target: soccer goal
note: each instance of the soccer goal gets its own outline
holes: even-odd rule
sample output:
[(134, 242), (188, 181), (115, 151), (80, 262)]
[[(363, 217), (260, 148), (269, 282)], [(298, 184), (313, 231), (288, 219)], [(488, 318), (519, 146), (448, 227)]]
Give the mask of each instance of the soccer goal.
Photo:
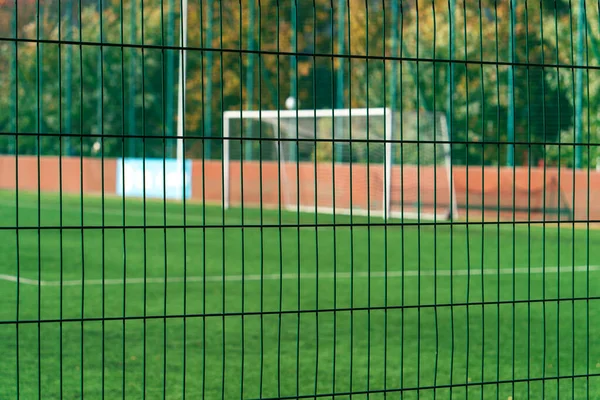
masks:
[(281, 206), (284, 210), (379, 216), (386, 218), (407, 218), (446, 219), (457, 215), (454, 188), (451, 177), (450, 147), (443, 113), (409, 112), (394, 113), (388, 108), (353, 108), (347, 109), (237, 111), (226, 111), (223, 115), (224, 206), (253, 205), (267, 207)]

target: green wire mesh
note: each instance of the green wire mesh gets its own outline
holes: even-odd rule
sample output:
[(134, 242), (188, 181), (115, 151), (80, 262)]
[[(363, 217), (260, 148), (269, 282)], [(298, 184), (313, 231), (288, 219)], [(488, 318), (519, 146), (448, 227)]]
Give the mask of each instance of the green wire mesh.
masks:
[(600, 5), (592, 0), (312, 0), (148, 0), (1, 0), (0, 17), (0, 247), (4, 260), (0, 268), (0, 399), (117, 398), (264, 399), (365, 398), (592, 399), (600, 397), (600, 260), (600, 171), (598, 144)]

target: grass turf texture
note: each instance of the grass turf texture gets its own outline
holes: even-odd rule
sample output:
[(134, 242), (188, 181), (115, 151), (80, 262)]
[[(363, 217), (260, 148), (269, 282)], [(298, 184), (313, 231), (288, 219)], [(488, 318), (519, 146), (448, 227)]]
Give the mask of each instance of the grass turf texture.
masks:
[[(600, 322), (600, 299), (585, 300), (600, 296), (599, 271), (556, 272), (553, 268), (600, 264), (600, 231), (581, 229), (497, 224), (401, 226), (397, 219), (384, 228), (381, 217), (372, 217), (373, 227), (365, 226), (369, 219), (340, 216), (327, 216), (251, 209), (242, 210), (187, 204), (185, 222), (183, 204), (135, 200), (66, 196), (57, 195), (18, 193), (0, 193), (0, 248), (3, 255), (0, 318), (0, 399), (16, 398), (18, 385), (21, 398), (100, 398), (140, 398), (144, 390), (148, 398), (253, 398), (297, 397), (319, 394), (392, 390), (386, 398), (485, 398), (600, 398)], [(25, 279), (19, 285), (9, 280), (17, 275)], [(412, 390), (439, 385), (438, 390)], [(532, 267), (533, 273), (511, 270)], [(384, 398), (383, 392), (368, 398)], [(124, 286), (122, 279), (134, 279)]]

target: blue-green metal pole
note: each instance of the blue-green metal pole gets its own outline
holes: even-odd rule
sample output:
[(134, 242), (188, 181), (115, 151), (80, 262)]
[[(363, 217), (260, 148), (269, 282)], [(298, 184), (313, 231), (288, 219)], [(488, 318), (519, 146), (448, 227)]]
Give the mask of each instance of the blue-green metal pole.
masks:
[[(295, 107), (296, 109), (298, 104), (297, 93), (297, 56), (294, 54), (291, 58), (290, 83), (290, 95), (295, 101)], [(292, 52), (297, 52), (297, 0), (293, 0), (291, 3), (291, 44)], [(296, 150), (294, 142), (290, 141), (290, 149), (289, 156), (291, 162), (296, 160)], [(290, 133), (294, 131), (295, 123), (291, 118), (289, 121)]]
[[(97, 80), (98, 94), (96, 106), (97, 122), (97, 134), (102, 134), (103, 124), (102, 117), (103, 119), (103, 106), (102, 101), (103, 99), (102, 92), (104, 89), (102, 85), (103, 52), (102, 47), (99, 47), (98, 51), (97, 64)], [(104, 9), (103, 0), (98, 0), (98, 9), (99, 17), (102, 18)], [(102, 43), (104, 40), (103, 30), (100, 33), (99, 41)]]
[[(246, 91), (247, 95), (246, 100), (246, 109), (251, 110), (253, 106), (254, 82), (253, 83), (254, 73), (254, 55), (250, 53), (246, 56), (248, 57), (248, 63), (246, 73)], [(247, 31), (248, 48), (250, 51), (254, 50), (254, 21), (255, 7), (254, 0), (248, 0), (248, 33)], [(245, 160), (252, 160), (252, 141), (246, 140), (245, 143)], [(253, 125), (251, 120), (247, 120), (245, 126), (246, 138), (252, 137), (252, 129)]]
[[(204, 108), (205, 106), (204, 125), (204, 135), (208, 137), (212, 136), (212, 79), (213, 57), (213, 52), (209, 50), (206, 54), (206, 83), (205, 90), (206, 92)], [(209, 0), (208, 2), (207, 15), (207, 20), (206, 47), (212, 48), (213, 32), (213, 2)], [(211, 159), (211, 150), (212, 140), (209, 139), (204, 141), (204, 159)]]
[[(136, 135), (136, 121), (135, 98), (135, 62), (136, 64), (135, 50), (131, 49), (130, 53), (129, 74), (129, 119), (129, 135)], [(131, 8), (130, 12), (131, 22), (131, 26), (130, 39), (132, 44), (136, 44), (136, 0), (131, 0)], [(130, 157), (135, 157), (135, 140), (130, 137)]]
[[(17, 67), (17, 44), (16, 40), (13, 44), (13, 55), (10, 67), (10, 72), (11, 92), (10, 96), (11, 110), (13, 113), (11, 128), (12, 133), (16, 135), (17, 123), (17, 97), (18, 95), (16, 91)], [(15, 8), (11, 18), (11, 30), (14, 34), (14, 38), (17, 39), (17, 25), (16, 21), (17, 11), (17, 5), (15, 1)], [(8, 148), (8, 153), (12, 154), (16, 152), (12, 139), (9, 139)]]
[[(44, 108), (43, 95), (43, 76), (44, 72), (43, 55), (43, 43), (40, 42), (38, 45), (39, 47), (38, 60), (38, 94), (39, 98), (38, 101), (39, 105), (38, 116), (38, 134), (44, 133), (44, 117), (43, 112)], [(38, 26), (39, 39), (45, 39), (41, 36), (43, 35), (44, 21), (44, 8), (40, 1), (39, 8), (39, 22), (40, 26)], [(40, 155), (42, 154), (42, 150), (41, 146), (42, 142), (40, 135), (40, 139), (36, 142), (40, 144), (40, 148), (37, 149)]]
[[(398, 28), (399, 20), (399, 7), (398, 0), (392, 0), (391, 8), (392, 16), (391, 34), (392, 52), (392, 56), (394, 57), (398, 56), (398, 36), (399, 32)], [(397, 91), (398, 65), (399, 61), (393, 60), (392, 63), (392, 73), (390, 79), (390, 96), (391, 98), (390, 105), (392, 117), (392, 121), (395, 121), (395, 114), (397, 107)], [(394, 157), (392, 152), (391, 162), (394, 163)], [(392, 122), (391, 132), (393, 132), (394, 122)]]
[[(296, 0), (291, 1), (291, 44), (292, 52), (297, 52), (297, 11)], [(297, 84), (296, 80), (297, 76), (297, 57), (292, 55), (291, 59), (290, 82), (290, 96), (296, 99), (297, 97), (296, 88), (297, 90)]]
[(455, 0), (449, 0), (449, 61), (450, 59), (448, 78), (448, 95), (447, 116), (446, 120), (448, 133), (450, 142), (452, 142), (454, 135), (452, 130), (453, 108), (454, 80), (454, 65), (452, 62), (454, 58), (454, 43), (455, 23), (454, 18)]
[[(166, 87), (166, 119), (165, 124), (166, 130), (165, 135), (168, 137), (173, 136), (174, 106), (173, 101), (174, 103), (173, 95), (174, 97), (175, 60), (173, 50), (166, 50), (167, 56)], [(169, 0), (168, 5), (168, 15), (167, 30), (168, 34), (167, 39), (167, 43), (170, 47), (174, 45), (174, 39), (173, 35), (174, 29), (174, 0)], [(173, 145), (172, 140), (167, 140), (165, 144), (166, 148), (167, 157), (173, 157), (172, 151)]]
[[(72, 132), (72, 84), (73, 86), (72, 77), (72, 45), (67, 45), (66, 54), (66, 88), (65, 86), (66, 94), (66, 110), (65, 121), (66, 133), (71, 134)], [(72, 40), (73, 14), (73, 0), (67, 0), (67, 15), (66, 38), (67, 42)], [(71, 145), (71, 138), (67, 137), (65, 140), (65, 152), (68, 157), (72, 154)]]
[[(508, 104), (507, 139), (508, 143), (507, 150), (507, 166), (514, 167), (514, 161), (515, 122), (514, 87), (514, 64), (509, 66), (508, 73)], [(516, 0), (511, 0), (509, 8), (510, 18), (509, 41), (509, 58), (511, 63), (514, 63), (515, 59), (515, 45), (514, 41), (515, 13)]]
[(585, 4), (585, 0), (580, 0), (579, 4), (578, 25), (577, 54), (577, 63), (579, 67), (577, 70), (576, 79), (576, 105), (575, 126), (576, 130), (575, 135), (575, 142), (578, 146), (575, 146), (575, 168), (580, 169), (582, 166), (582, 148), (580, 145), (582, 142), (582, 126), (583, 104), (583, 50), (584, 34), (586, 27)]
[[(344, 59), (340, 57), (338, 60), (338, 66), (336, 78), (336, 91), (335, 108), (340, 109), (344, 107), (343, 96), (344, 98)], [(345, 37), (345, 0), (338, 0), (338, 47), (338, 54), (342, 55), (344, 53)], [(337, 142), (336, 147), (336, 154), (335, 158), (338, 162), (342, 162), (343, 152), (343, 148), (341, 144)], [(342, 123), (335, 123), (336, 129), (335, 136), (338, 138), (342, 138)]]

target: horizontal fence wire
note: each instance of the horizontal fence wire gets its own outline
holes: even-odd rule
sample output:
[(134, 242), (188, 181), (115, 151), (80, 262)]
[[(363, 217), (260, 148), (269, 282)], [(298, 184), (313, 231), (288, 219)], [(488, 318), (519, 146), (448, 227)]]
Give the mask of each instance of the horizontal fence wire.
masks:
[(599, 297), (587, 297), (585, 298), (571, 298), (532, 300), (512, 300), (488, 302), (478, 302), (443, 304), (429, 304), (377, 307), (362, 307), (308, 310), (292, 310), (249, 312), (213, 313), (209, 314), (161, 315), (130, 316), (95, 318), (75, 318), (32, 320), (2, 321), (1, 324), (13, 325), (18, 324), (34, 324), (41, 323), (46, 324), (67, 323), (86, 322), (113, 321), (139, 320), (146, 319), (152, 320), (159, 319), (181, 319), (218, 318), (269, 315), (291, 315), (308, 314), (331, 313), (348, 313), (356, 311), (377, 311), (428, 308), (462, 308), (483, 306), (504, 305), (512, 305), (528, 303), (553, 303), (583, 301), (599, 300)]
[(434, 58), (422, 57), (405, 57), (376, 55), (356, 54), (323, 53), (315, 52), (308, 53), (304, 52), (282, 51), (257, 50), (226, 48), (216, 48), (187, 46), (142, 44), (83, 41), (72, 41), (30, 38), (0, 37), (0, 41), (19, 43), (63, 45), (77, 46), (112, 47), (122, 49), (144, 49), (163, 50), (208, 52), (241, 55), (263, 55), (297, 57), (331, 58), (384, 61), (406, 61), (423, 63), (450, 64), (501, 66), (554, 68), (559, 69), (563, 68), (573, 70), (581, 69), (590, 70), (599, 70), (600, 66), (594, 65), (579, 65), (575, 64), (503, 61), (475, 60), (438, 57)]
[(600, 3), (590, 0), (479, 0), (312, 0), (197, 0), (18, 0), (0, 2), (0, 233), (0, 247), (6, 260), (0, 269), (0, 399), (124, 398), (200, 399), (438, 399), (592, 399), (600, 397), (600, 286), (600, 141), (597, 111), (600, 106)]
[[(519, 145), (528, 146), (545, 146), (550, 144), (544, 141), (521, 141), (515, 140), (509, 141), (487, 140), (483, 142), (477, 142), (465, 140), (410, 139), (383, 139), (371, 138), (367, 139), (355, 138), (305, 138), (283, 137), (279, 138), (267, 137), (256, 138), (250, 137), (243, 137), (227, 138), (188, 134), (184, 136), (152, 134), (148, 135), (132, 134), (125, 137), (133, 139), (158, 140), (184, 141), (203, 140), (208, 140), (221, 142), (230, 141), (244, 142), (246, 141), (312, 143), (366, 143), (383, 144), (387, 143), (394, 144), (446, 144), (450, 145), (483, 146)], [(3, 132), (4, 135), (37, 137), (88, 138), (123, 139), (124, 135), (110, 134), (104, 134), (84, 133), (76, 134), (45, 132), (41, 133), (31, 132)], [(571, 142), (561, 141), (563, 142), (552, 143), (551, 146), (562, 147), (582, 147), (587, 148), (596, 146), (600, 146), (600, 142), (596, 143), (589, 143)]]

